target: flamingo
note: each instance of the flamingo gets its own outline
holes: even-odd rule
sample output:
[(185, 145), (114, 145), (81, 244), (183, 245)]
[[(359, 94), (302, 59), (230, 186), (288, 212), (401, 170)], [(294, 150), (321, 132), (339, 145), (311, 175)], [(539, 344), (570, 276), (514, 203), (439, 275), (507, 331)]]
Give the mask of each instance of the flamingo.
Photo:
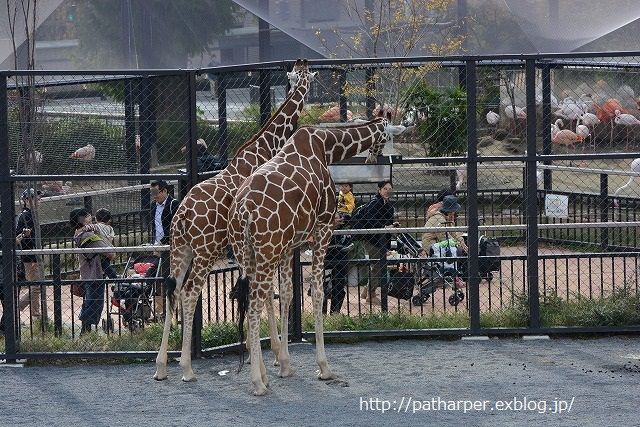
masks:
[[(338, 105), (334, 105), (324, 112), (319, 118), (319, 120), (324, 121), (334, 122), (340, 120), (340, 108)], [(349, 110), (347, 110), (347, 120), (353, 120), (353, 113)]]
[(586, 126), (595, 126), (595, 125), (600, 123), (600, 121), (596, 115), (592, 113), (586, 112), (579, 117), (579, 120)]
[(456, 169), (456, 190), (460, 190), (465, 182), (466, 182), (467, 174), (467, 170), (465, 166), (460, 167), (462, 168)]
[[(590, 136), (590, 130), (586, 125), (582, 124), (581, 123), (581, 115), (577, 120), (576, 125), (576, 129), (575, 133), (585, 139)], [(583, 144), (583, 152), (585, 148)]]
[(558, 119), (555, 124), (551, 125), (552, 143), (561, 145), (572, 146), (572, 147), (577, 143), (583, 141), (583, 137), (570, 130), (566, 129), (559, 130), (558, 122), (562, 123), (560, 119)]
[(488, 124), (494, 126), (496, 126), (498, 123), (500, 118), (499, 114), (495, 113), (495, 112), (490, 110), (486, 115), (486, 119)]
[(625, 147), (628, 147), (628, 127), (631, 126), (639, 125), (640, 121), (634, 116), (630, 114), (621, 113), (620, 110), (615, 110), (615, 114), (614, 123), (625, 126), (626, 130)]
[(514, 134), (516, 130), (516, 120), (519, 119), (526, 120), (527, 115), (525, 109), (521, 107), (509, 105), (505, 107), (505, 113), (508, 118), (513, 121), (512, 123)]
[(636, 103), (636, 109), (640, 110), (640, 97), (635, 98), (634, 100)]
[[(638, 176), (631, 176), (626, 184), (620, 187), (614, 192), (614, 196), (613, 203), (614, 207), (619, 207), (619, 201), (614, 197), (631, 185)], [(632, 161), (631, 166), (631, 172), (640, 173), (640, 158), (637, 158)]]
[(95, 159), (95, 149), (93, 145), (89, 144), (74, 151), (70, 156), (70, 158), (75, 159), (86, 161)]
[(627, 113), (618, 100), (614, 98), (610, 98), (605, 101), (601, 106), (595, 103), (593, 104), (596, 109), (596, 115), (599, 120), (603, 123), (610, 123), (611, 127), (610, 132), (610, 142), (614, 141), (613, 140), (613, 128), (615, 115), (615, 111), (618, 110), (623, 113)]

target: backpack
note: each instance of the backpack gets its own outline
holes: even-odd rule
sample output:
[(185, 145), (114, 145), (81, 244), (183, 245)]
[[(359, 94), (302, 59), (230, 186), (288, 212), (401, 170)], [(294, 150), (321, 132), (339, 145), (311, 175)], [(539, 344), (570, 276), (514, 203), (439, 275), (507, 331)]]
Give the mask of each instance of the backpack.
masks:
[[(480, 240), (479, 245), (479, 256), (500, 256), (500, 246), (498, 240), (495, 238), (483, 236)], [(482, 257), (479, 261), (479, 269), (481, 273), (486, 273), (494, 271), (499, 271), (501, 262), (500, 259), (482, 259)]]
[(364, 204), (358, 206), (353, 210), (350, 218), (348, 222), (349, 228), (357, 229), (364, 228), (364, 226), (371, 218), (371, 208), (376, 200), (375, 198)]

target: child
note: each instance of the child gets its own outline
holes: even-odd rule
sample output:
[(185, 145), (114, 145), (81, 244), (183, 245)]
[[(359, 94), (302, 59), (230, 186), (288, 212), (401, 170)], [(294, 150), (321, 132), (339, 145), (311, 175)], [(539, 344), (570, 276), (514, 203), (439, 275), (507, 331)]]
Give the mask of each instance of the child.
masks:
[(340, 185), (340, 191), (338, 195), (337, 208), (338, 214), (344, 219), (348, 219), (351, 215), (355, 207), (355, 198), (352, 192), (353, 187), (351, 183), (344, 183)]
[[(112, 219), (110, 211), (104, 208), (101, 208), (96, 211), (95, 217), (97, 222), (94, 224), (85, 225), (83, 228), (84, 231), (92, 231), (98, 234), (109, 246), (113, 246), (113, 242), (115, 235), (113, 228), (111, 225)], [(110, 259), (104, 256), (101, 256), (101, 267), (105, 276), (111, 279), (114, 279), (118, 277), (117, 273), (111, 263)]]

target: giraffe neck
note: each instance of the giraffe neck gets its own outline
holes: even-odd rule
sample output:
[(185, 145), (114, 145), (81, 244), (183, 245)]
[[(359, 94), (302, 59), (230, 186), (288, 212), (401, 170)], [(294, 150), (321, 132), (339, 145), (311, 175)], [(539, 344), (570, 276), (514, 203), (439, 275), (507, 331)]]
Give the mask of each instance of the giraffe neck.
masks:
[(380, 118), (366, 124), (334, 129), (323, 128), (324, 134), (322, 150), (324, 150), (327, 164), (331, 164), (343, 160), (350, 158), (366, 150), (371, 148), (374, 143), (382, 143), (381, 139), (384, 139), (384, 124)]
[(295, 129), (304, 104), (304, 100), (309, 88), (309, 79), (301, 79), (295, 89), (287, 98), (275, 114), (256, 135), (253, 140), (248, 141), (244, 146), (240, 148), (237, 155), (229, 164), (227, 169), (231, 175), (243, 180), (259, 167), (275, 156), (284, 145)]

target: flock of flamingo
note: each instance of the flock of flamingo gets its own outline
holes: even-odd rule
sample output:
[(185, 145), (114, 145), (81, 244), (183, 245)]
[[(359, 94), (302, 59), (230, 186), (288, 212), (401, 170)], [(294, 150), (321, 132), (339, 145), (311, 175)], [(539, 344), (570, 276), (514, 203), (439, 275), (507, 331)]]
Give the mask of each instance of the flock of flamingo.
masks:
[[(626, 127), (625, 145), (629, 145), (629, 129), (634, 126), (640, 125), (640, 120), (623, 107), (620, 101), (615, 98), (609, 98), (601, 104), (596, 103), (591, 94), (586, 94), (577, 99), (567, 95), (559, 104), (555, 96), (551, 95), (551, 104), (556, 121), (551, 126), (552, 143), (572, 147), (592, 136), (594, 127), (602, 123), (610, 125), (610, 140), (613, 140), (614, 125), (620, 125)], [(526, 120), (527, 116), (526, 107), (503, 104), (504, 114), (514, 126), (517, 120)], [(497, 127), (501, 119), (500, 114), (490, 110), (486, 115), (486, 120), (489, 125)], [(626, 93), (630, 94), (636, 105), (636, 109), (640, 110), (640, 97), (635, 97), (632, 89), (627, 86)], [(542, 103), (542, 97), (538, 94), (536, 101), (538, 105)]]

